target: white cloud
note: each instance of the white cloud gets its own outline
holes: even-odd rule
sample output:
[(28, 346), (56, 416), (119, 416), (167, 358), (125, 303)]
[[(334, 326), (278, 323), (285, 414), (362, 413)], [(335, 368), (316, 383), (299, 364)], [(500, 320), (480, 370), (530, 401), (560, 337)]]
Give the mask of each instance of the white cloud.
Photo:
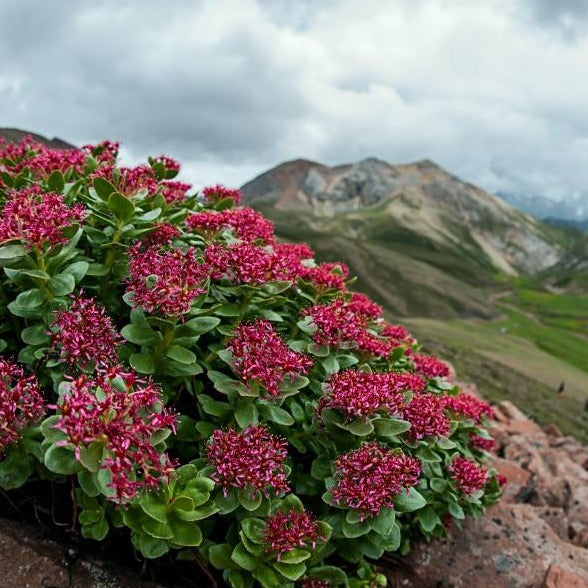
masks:
[(430, 157), (457, 174), (490, 189), (533, 192), (557, 197), (583, 193), (588, 201), (588, 121), (584, 115), (588, 100), (588, 81), (585, 72), (587, 10), (576, 0), (554, 3), (540, 0), (331, 0), (325, 2), (273, 0), (176, 1), (172, 3), (107, 1), (97, 4), (66, 0), (54, 4), (39, 0), (22, 3), (0, 0), (0, 126), (18, 126), (81, 143), (106, 137), (123, 140), (130, 161), (163, 151), (185, 162), (185, 174), (197, 184), (219, 181), (235, 185), (288, 158), (307, 157), (334, 164), (372, 155), (394, 162)]

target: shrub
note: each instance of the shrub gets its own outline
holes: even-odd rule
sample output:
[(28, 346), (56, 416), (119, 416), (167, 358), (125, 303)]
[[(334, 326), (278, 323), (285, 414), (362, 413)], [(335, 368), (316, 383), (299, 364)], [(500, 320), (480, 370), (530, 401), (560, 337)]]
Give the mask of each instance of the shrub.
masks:
[(118, 144), (108, 142), (71, 151), (52, 151), (27, 139), (16, 145), (0, 145), (0, 264), (3, 270), (0, 306), (0, 486), (14, 490), (29, 480), (69, 479), (75, 487), (75, 510), (82, 536), (103, 541), (112, 528), (127, 528), (133, 545), (147, 558), (156, 558), (174, 549), (182, 559), (196, 558), (217, 569), (231, 586), (372, 586), (386, 584), (372, 564), (386, 552), (406, 553), (414, 536), (442, 537), (451, 521), (479, 515), (501, 495), (496, 472), (481, 465), (492, 442), (484, 426), (493, 412), (485, 402), (458, 391), (444, 362), (419, 353), (416, 341), (400, 326), (387, 323), (379, 306), (363, 295), (349, 291), (347, 268), (342, 264), (317, 264), (309, 246), (276, 242), (271, 223), (251, 209), (239, 207), (240, 192), (217, 185), (189, 195), (190, 186), (174, 180), (180, 165), (164, 155), (134, 169), (116, 166)]

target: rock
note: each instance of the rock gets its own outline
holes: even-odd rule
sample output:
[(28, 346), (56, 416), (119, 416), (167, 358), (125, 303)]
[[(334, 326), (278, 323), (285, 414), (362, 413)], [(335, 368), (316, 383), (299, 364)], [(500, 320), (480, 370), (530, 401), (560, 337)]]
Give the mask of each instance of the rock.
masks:
[[(490, 509), (485, 517), (467, 521), (462, 530), (454, 529), (446, 539), (416, 545), (405, 559), (406, 568), (394, 570), (392, 574), (398, 586), (410, 588), (436, 588), (440, 586), (455, 588), (539, 588), (544, 586), (550, 567), (555, 566), (549, 581), (564, 577), (576, 578), (586, 583), (579, 586), (588, 586), (588, 550), (573, 546), (563, 541), (547, 522), (540, 517), (537, 509), (530, 505), (501, 503)], [(552, 584), (560, 588), (566, 584)]]
[(159, 588), (156, 584), (142, 581), (125, 570), (116, 570), (102, 562), (89, 558), (76, 559), (74, 550), (41, 537), (35, 528), (22, 523), (1, 519), (0, 524), (0, 587), (5, 588), (39, 588), (43, 587), (60, 588)]
[(562, 508), (556, 507), (544, 507), (535, 509), (535, 513), (551, 527), (562, 540), (568, 542), (570, 538), (570, 525), (568, 517), (566, 513)]
[(501, 458), (494, 455), (489, 465), (496, 468), (500, 474), (506, 476), (507, 480), (507, 485), (504, 492), (503, 500), (510, 502), (518, 502), (517, 497), (521, 491), (529, 485), (532, 475), (529, 471), (519, 466), (516, 462)]
[(545, 579), (544, 588), (588, 588), (588, 580), (586, 577), (582, 577), (563, 568), (557, 565), (551, 565)]
[(544, 430), (546, 434), (552, 437), (560, 438), (563, 434), (560, 428), (556, 425), (552, 423), (547, 426), (546, 426)]

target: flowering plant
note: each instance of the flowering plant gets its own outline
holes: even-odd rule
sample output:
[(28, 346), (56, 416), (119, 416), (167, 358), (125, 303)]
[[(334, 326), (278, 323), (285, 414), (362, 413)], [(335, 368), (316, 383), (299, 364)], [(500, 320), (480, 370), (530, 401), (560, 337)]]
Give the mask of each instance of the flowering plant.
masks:
[(240, 206), (241, 192), (216, 185), (192, 195), (190, 186), (175, 180), (180, 164), (163, 155), (133, 169), (116, 166), (118, 144), (109, 142), (67, 151), (50, 150), (26, 138), (19, 144), (0, 144), (0, 412), (0, 486), (6, 490), (45, 480), (67, 480), (73, 487), (71, 508), (83, 537), (106, 541), (112, 528), (126, 529), (133, 544), (145, 558), (157, 558), (173, 549), (183, 559), (196, 558), (232, 586), (377, 586), (387, 580), (373, 565), (385, 552), (406, 553), (417, 533), (429, 539), (443, 536), (449, 523), (480, 514), (501, 496), (500, 478), (482, 465), (493, 442), (486, 428), (493, 412), (488, 404), (454, 386), (448, 364), (421, 353), (417, 343), (403, 327), (386, 322), (377, 303), (348, 289), (348, 270), (343, 263), (317, 263), (308, 245), (277, 243), (271, 223), (256, 211)]

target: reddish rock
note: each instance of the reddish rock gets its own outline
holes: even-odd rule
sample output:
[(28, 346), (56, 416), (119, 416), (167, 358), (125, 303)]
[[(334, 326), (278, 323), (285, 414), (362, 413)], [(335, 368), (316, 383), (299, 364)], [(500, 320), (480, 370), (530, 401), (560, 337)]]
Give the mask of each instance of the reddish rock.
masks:
[(545, 579), (544, 588), (588, 588), (588, 577), (579, 575), (562, 568), (557, 565), (551, 565)]
[(36, 529), (25, 524), (6, 520), (0, 520), (0, 587), (5, 588), (39, 588), (45, 586), (53, 588), (159, 588), (156, 584), (143, 581), (125, 571), (111, 569), (103, 563), (88, 558), (72, 559), (71, 552), (64, 546), (40, 537)]
[(520, 467), (516, 462), (507, 460), (494, 455), (489, 465), (496, 468), (500, 474), (506, 476), (507, 480), (507, 485), (505, 489), (503, 500), (510, 502), (515, 502), (521, 490), (529, 485), (532, 475), (529, 471)]
[(430, 543), (416, 545), (405, 559), (406, 568), (392, 572), (397, 585), (409, 588), (435, 588), (442, 585), (454, 588), (543, 588), (548, 569), (553, 564), (588, 583), (588, 550), (573, 546), (561, 540), (554, 530), (538, 514), (536, 508), (523, 504), (500, 504), (489, 510), (487, 516), (474, 520), (468, 520), (462, 530), (454, 530), (448, 538)]

